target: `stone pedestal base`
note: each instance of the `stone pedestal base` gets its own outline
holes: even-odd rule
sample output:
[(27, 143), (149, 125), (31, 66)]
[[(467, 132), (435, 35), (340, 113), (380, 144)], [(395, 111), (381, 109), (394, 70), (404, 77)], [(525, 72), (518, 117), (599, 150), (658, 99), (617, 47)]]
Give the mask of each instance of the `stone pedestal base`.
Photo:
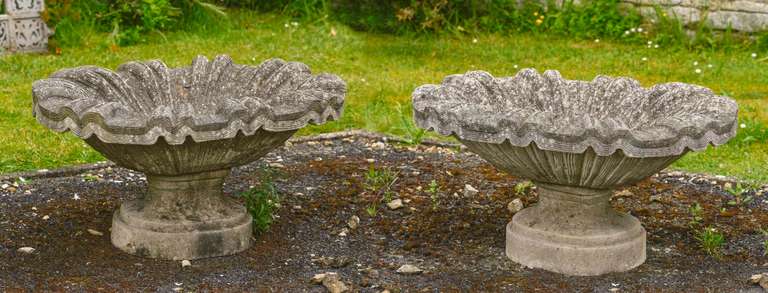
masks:
[(507, 226), (506, 233), (506, 255), (514, 261), (527, 266), (570, 275), (587, 276), (626, 271), (635, 268), (644, 262), (646, 257), (645, 247), (646, 233), (637, 218), (614, 211), (609, 204), (611, 190), (598, 190), (538, 183), (539, 201), (538, 205), (519, 211)]
[(114, 214), (111, 236), (112, 244), (126, 252), (144, 257), (178, 260), (188, 260), (233, 254), (245, 250), (251, 245), (252, 219), (243, 206), (227, 199), (222, 195), (221, 186), (225, 177), (229, 174), (227, 170), (175, 176), (148, 176), (149, 192), (145, 198), (126, 202)]

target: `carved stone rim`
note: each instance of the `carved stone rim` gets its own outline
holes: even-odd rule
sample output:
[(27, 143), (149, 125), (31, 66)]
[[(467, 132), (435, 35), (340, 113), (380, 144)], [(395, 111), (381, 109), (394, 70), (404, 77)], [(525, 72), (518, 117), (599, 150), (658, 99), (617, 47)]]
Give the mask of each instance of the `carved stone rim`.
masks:
[[(718, 145), (724, 144), (736, 134), (738, 106), (731, 98), (716, 95), (708, 88), (682, 83), (666, 83), (644, 88), (632, 78), (598, 76), (590, 82), (563, 79), (557, 71), (549, 70), (540, 75), (535, 69), (523, 69), (512, 77), (495, 78), (485, 71), (471, 71), (462, 75), (447, 76), (440, 85), (427, 84), (419, 87), (412, 93), (415, 125), (425, 129), (471, 141), (499, 144), (506, 141), (515, 146), (524, 147), (532, 143), (544, 150), (583, 154), (590, 147), (600, 156), (608, 156), (619, 150), (629, 157), (657, 157), (680, 155), (687, 149), (698, 151), (705, 149), (709, 144)], [(707, 111), (692, 111), (680, 114), (670, 110), (674, 115), (668, 116), (661, 113), (636, 127), (598, 122), (583, 128), (564, 129), (538, 117), (556, 117), (569, 114), (546, 109), (531, 110), (522, 103), (525, 99), (519, 96), (531, 91), (531, 86), (539, 86), (538, 90), (567, 94), (570, 88), (579, 86), (606, 93), (612, 90), (621, 100), (612, 107), (627, 106), (632, 111), (642, 111), (642, 106), (665, 101), (674, 102), (676, 106), (698, 109), (704, 107)], [(538, 103), (563, 103), (558, 100), (544, 98), (539, 93), (534, 99)], [(601, 109), (605, 111), (621, 111), (617, 109)], [(584, 113), (588, 118), (592, 113)], [(702, 100), (709, 104), (701, 105)]]
[[(106, 143), (151, 145), (161, 138), (171, 145), (182, 144), (188, 137), (197, 142), (201, 142), (231, 138), (240, 133), (251, 135), (259, 129), (275, 132), (297, 130), (310, 124), (322, 124), (329, 120), (338, 120), (342, 114), (346, 85), (342, 79), (332, 74), (312, 75), (308, 67), (300, 62), (286, 62), (277, 58), (267, 60), (257, 66), (235, 64), (227, 55), (221, 55), (210, 61), (201, 55), (195, 58), (190, 67), (169, 68), (160, 60), (124, 63), (115, 71), (93, 66), (85, 66), (57, 71), (50, 78), (36, 81), (33, 86), (34, 115), (40, 123), (57, 132), (71, 131), (84, 140), (94, 135)], [(267, 94), (259, 92), (260, 87), (270, 87)], [(182, 106), (190, 108), (187, 112), (174, 109)], [(185, 103), (184, 99), (203, 101)]]

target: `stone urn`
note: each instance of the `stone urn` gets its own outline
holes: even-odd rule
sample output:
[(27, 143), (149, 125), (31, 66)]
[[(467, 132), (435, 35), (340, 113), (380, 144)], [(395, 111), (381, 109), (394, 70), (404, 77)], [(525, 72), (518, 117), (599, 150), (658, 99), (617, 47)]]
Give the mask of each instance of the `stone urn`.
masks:
[(199, 55), (189, 67), (169, 68), (161, 61), (129, 62), (119, 66), (116, 72), (97, 67), (87, 66), (58, 71), (47, 79), (36, 81), (33, 86), (34, 114), (39, 122), (57, 132), (71, 131), (117, 165), (146, 173), (148, 182), (148, 192), (137, 199), (124, 202), (114, 214), (111, 235), (112, 244), (123, 251), (145, 257), (180, 260), (212, 257), (233, 254), (247, 249), (251, 245), (252, 219), (243, 205), (222, 194), (222, 185), (231, 168), (254, 161), (281, 145), (298, 130), (310, 123), (321, 124), (330, 119), (338, 119), (343, 108), (346, 85), (338, 76), (327, 74), (312, 75), (309, 68), (301, 63), (270, 59), (257, 66), (237, 65), (227, 56), (219, 56), (211, 61)]
[(609, 202), (615, 188), (637, 183), (666, 167), (690, 150), (704, 150), (709, 144), (719, 145), (728, 141), (736, 133), (738, 105), (729, 98), (715, 95), (707, 88), (681, 83), (667, 83), (643, 89), (634, 79), (599, 76), (590, 82), (563, 79), (557, 71), (547, 71), (542, 74), (527, 68), (513, 77), (495, 78), (487, 72), (477, 71), (445, 77), (441, 85), (423, 85), (413, 92), (414, 120), (419, 127), (455, 137), (474, 152), (499, 169), (517, 177), (530, 179), (538, 188), (539, 203), (516, 213), (506, 228), (506, 256), (523, 265), (570, 275), (597, 275), (630, 270), (642, 264), (646, 257), (646, 232), (636, 217), (613, 210)]

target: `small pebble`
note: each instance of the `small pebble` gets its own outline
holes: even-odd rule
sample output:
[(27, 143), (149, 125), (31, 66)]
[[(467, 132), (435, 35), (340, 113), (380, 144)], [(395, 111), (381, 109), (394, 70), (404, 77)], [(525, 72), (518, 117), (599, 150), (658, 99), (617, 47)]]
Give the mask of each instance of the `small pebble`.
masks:
[(507, 207), (510, 212), (512, 213), (516, 213), (523, 209), (524, 207), (524, 205), (520, 198), (516, 198), (509, 203)]
[(323, 280), (324, 278), (325, 280), (326, 275), (325, 273), (321, 273), (319, 274), (315, 274), (310, 280), (311, 283), (316, 284), (321, 284)]
[(424, 271), (420, 268), (416, 266), (408, 264), (405, 264), (398, 268), (396, 272), (400, 274), (419, 274), (423, 272)]
[(389, 209), (394, 210), (398, 209), (404, 206), (401, 199), (396, 199), (391, 201), (387, 204), (387, 205)]
[(22, 247), (17, 250), (17, 251), (23, 253), (30, 254), (34, 252), (35, 250), (35, 248), (29, 247)]
[(464, 195), (465, 197), (469, 197), (477, 195), (480, 192), (472, 186), (468, 184), (465, 184), (464, 191)]
[(99, 231), (92, 229), (87, 229), (87, 232), (92, 235), (97, 236), (103, 236), (103, 233)]
[(181, 261), (181, 265), (182, 269), (184, 267), (188, 267), (192, 265), (190, 261), (188, 260), (183, 260)]
[(354, 215), (350, 217), (347, 222), (347, 227), (348, 225), (349, 229), (354, 230), (358, 228), (360, 222), (360, 218), (358, 216)]

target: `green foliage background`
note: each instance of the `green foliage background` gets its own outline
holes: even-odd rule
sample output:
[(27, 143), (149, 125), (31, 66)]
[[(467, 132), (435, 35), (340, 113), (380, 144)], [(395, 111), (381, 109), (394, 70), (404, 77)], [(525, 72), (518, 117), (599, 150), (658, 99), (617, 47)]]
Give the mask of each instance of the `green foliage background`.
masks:
[[(56, 28), (54, 48), (80, 45), (88, 31), (109, 32), (105, 45), (125, 46), (148, 41), (146, 36), (175, 30), (213, 32), (231, 27), (232, 23), (226, 16), (225, 8), (256, 10), (260, 12), (277, 12), (305, 22), (338, 22), (360, 31), (394, 34), (474, 34), (482, 32), (499, 33), (529, 32), (554, 34), (585, 39), (608, 39), (631, 43), (644, 43), (649, 41), (664, 46), (680, 46), (692, 49), (732, 49), (736, 47), (753, 46), (763, 50), (768, 49), (768, 34), (753, 36), (714, 31), (707, 26), (705, 18), (686, 29), (675, 19), (659, 10), (655, 22), (646, 21), (632, 8), (620, 4), (619, 0), (587, 0), (576, 6), (570, 0), (561, 5), (530, 0), (519, 6), (518, 0), (218, 0), (49, 0), (44, 15), (49, 25)], [(685, 29), (696, 31), (695, 37), (689, 37)], [(628, 33), (642, 27), (642, 33)]]

